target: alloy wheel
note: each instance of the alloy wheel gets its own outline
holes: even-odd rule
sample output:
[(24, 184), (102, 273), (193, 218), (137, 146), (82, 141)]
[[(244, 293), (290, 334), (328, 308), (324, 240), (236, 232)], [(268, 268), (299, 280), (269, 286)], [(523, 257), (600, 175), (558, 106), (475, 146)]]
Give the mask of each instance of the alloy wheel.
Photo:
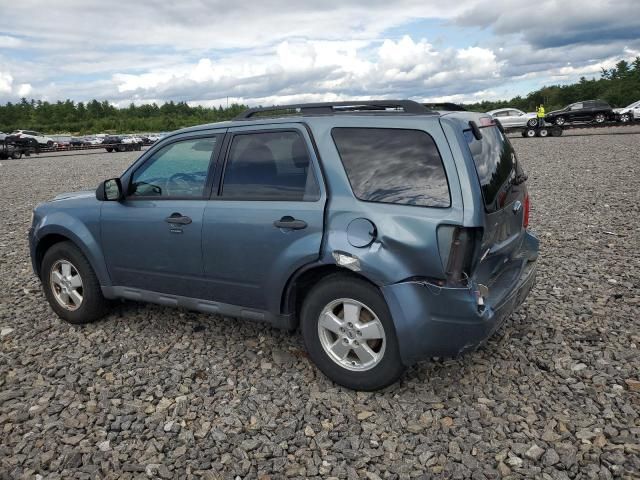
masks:
[(353, 299), (343, 298), (332, 301), (324, 307), (318, 320), (318, 333), (322, 347), (327, 355), (338, 365), (348, 370), (355, 371), (366, 371), (376, 366), (383, 358), (386, 345), (386, 337), (383, 325), (377, 315), (363, 303)]
[(81, 306), (83, 299), (83, 282), (78, 270), (72, 263), (67, 260), (58, 260), (52, 266), (50, 272), (50, 286), (54, 297), (59, 304), (64, 308), (70, 311), (75, 311)]

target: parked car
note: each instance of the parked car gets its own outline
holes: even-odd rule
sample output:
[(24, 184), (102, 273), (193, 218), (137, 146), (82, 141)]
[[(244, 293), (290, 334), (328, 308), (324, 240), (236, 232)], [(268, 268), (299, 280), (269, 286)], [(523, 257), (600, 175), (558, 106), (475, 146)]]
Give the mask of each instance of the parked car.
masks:
[(139, 140), (134, 137), (130, 136), (108, 135), (102, 140), (102, 144), (104, 144), (107, 152), (121, 152), (128, 151), (141, 150), (142, 144)]
[(561, 126), (567, 123), (580, 122), (588, 122), (603, 123), (614, 118), (614, 113), (611, 107), (607, 102), (600, 100), (589, 100), (571, 104), (560, 110), (549, 112), (545, 117), (545, 121), (557, 125)]
[(90, 145), (89, 141), (84, 137), (71, 137), (70, 141), (69, 142), (70, 146), (76, 147), (80, 147)]
[(494, 118), (498, 119), (504, 128), (536, 127), (538, 123), (536, 112), (530, 113), (526, 113), (518, 109), (512, 108), (502, 108), (486, 112)]
[(41, 147), (45, 147), (49, 148), (53, 147), (55, 142), (52, 138), (45, 135), (39, 132), (27, 130), (16, 130), (11, 134), (19, 138), (33, 138), (37, 143)]
[(624, 123), (640, 120), (640, 100), (639, 100), (623, 108), (619, 108), (613, 109), (617, 120)]
[(434, 112), (415, 102), (386, 100), (354, 103), (312, 104), (248, 110), (232, 122), (204, 125), (174, 132), (142, 154), (120, 177), (103, 181), (95, 191), (62, 194), (35, 207), (29, 237), (32, 264), (53, 310), (68, 323), (92, 322), (108, 312), (108, 299), (125, 298), (262, 321), (289, 330), (300, 328), (310, 357), (331, 380), (353, 389), (374, 390), (394, 382), (408, 365), (433, 356), (455, 356), (481, 345), (523, 301), (534, 283), (539, 240), (528, 229), (530, 203), (524, 171), (507, 137), (488, 115), (468, 112)]

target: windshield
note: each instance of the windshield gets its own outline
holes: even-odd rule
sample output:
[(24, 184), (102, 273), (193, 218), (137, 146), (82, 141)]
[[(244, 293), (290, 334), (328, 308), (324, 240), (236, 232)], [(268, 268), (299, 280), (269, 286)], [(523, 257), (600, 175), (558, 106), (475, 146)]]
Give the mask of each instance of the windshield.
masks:
[(482, 139), (477, 140), (470, 129), (464, 131), (469, 149), (473, 157), (485, 204), (486, 210), (490, 212), (500, 210), (514, 200), (511, 193), (514, 179), (516, 175), (517, 161), (516, 155), (510, 142), (498, 128), (495, 124), (481, 127)]

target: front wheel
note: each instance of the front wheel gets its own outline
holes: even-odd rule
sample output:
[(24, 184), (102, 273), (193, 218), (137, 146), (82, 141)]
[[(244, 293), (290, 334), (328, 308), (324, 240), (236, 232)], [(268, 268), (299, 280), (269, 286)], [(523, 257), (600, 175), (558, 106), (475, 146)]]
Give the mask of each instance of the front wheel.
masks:
[(71, 242), (61, 242), (54, 245), (45, 253), (41, 266), (41, 279), (46, 297), (50, 305), (57, 315), (67, 322), (74, 324), (88, 323), (97, 320), (106, 314), (109, 304), (102, 294), (99, 282), (93, 269), (86, 258), (78, 248)]
[(335, 382), (348, 388), (369, 391), (380, 389), (394, 382), (400, 377), (404, 370), (400, 357), (398, 344), (392, 319), (384, 298), (377, 288), (360, 279), (339, 275), (333, 275), (325, 279), (315, 286), (304, 301), (301, 314), (302, 331), (304, 342), (311, 358), (325, 375)]
[(539, 137), (546, 137), (549, 135), (549, 131), (545, 128), (542, 128), (537, 131)]
[(22, 152), (19, 150), (14, 150), (11, 155), (12, 158), (16, 160), (21, 159), (22, 157)]
[(595, 122), (599, 124), (601, 124), (605, 122), (606, 118), (606, 116), (602, 113), (598, 113), (594, 118)]
[(566, 121), (565, 117), (561, 116), (560, 116), (555, 119), (555, 124), (559, 126), (565, 125)]
[(524, 135), (529, 138), (532, 138), (536, 136), (537, 134), (537, 133), (536, 129), (530, 128), (529, 128), (524, 131)]

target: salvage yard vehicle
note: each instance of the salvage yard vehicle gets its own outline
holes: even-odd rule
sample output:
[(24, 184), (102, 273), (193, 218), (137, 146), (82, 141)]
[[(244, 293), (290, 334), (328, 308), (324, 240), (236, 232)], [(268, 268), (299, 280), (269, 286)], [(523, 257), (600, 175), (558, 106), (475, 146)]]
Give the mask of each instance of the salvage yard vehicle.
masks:
[(513, 128), (536, 127), (538, 123), (536, 112), (526, 113), (518, 109), (512, 108), (502, 108), (487, 112), (487, 114), (500, 121), (504, 128)]
[(20, 138), (30, 138), (35, 140), (40, 147), (52, 148), (55, 142), (52, 138), (45, 135), (39, 132), (28, 130), (16, 130), (10, 135)]
[(109, 299), (128, 299), (265, 322), (286, 330), (300, 329), (311, 359), (331, 380), (353, 389), (376, 390), (396, 381), (408, 365), (433, 356), (456, 356), (480, 346), (524, 300), (535, 282), (538, 239), (528, 229), (530, 203), (524, 171), (511, 144), (491, 116), (468, 112), (437, 112), (408, 100), (308, 104), (249, 109), (231, 122), (196, 126), (172, 133), (148, 149), (120, 177), (104, 180), (95, 191), (62, 194), (35, 207), (29, 237), (31, 259), (50, 306), (63, 319), (74, 324), (95, 321), (108, 313)]
[(141, 150), (142, 146), (142, 142), (135, 139), (135, 138), (128, 136), (110, 135), (103, 138), (102, 143), (105, 147), (106, 151), (110, 153), (113, 152), (123, 152), (128, 151)]
[(623, 123), (627, 123), (640, 120), (640, 100), (639, 100), (623, 108), (617, 108), (613, 110), (617, 120)]
[(580, 122), (593, 122), (601, 124), (608, 120), (614, 119), (615, 115), (610, 105), (606, 102), (602, 100), (588, 100), (571, 104), (560, 110), (552, 111), (545, 115), (545, 121), (555, 125), (562, 126), (567, 123)]

